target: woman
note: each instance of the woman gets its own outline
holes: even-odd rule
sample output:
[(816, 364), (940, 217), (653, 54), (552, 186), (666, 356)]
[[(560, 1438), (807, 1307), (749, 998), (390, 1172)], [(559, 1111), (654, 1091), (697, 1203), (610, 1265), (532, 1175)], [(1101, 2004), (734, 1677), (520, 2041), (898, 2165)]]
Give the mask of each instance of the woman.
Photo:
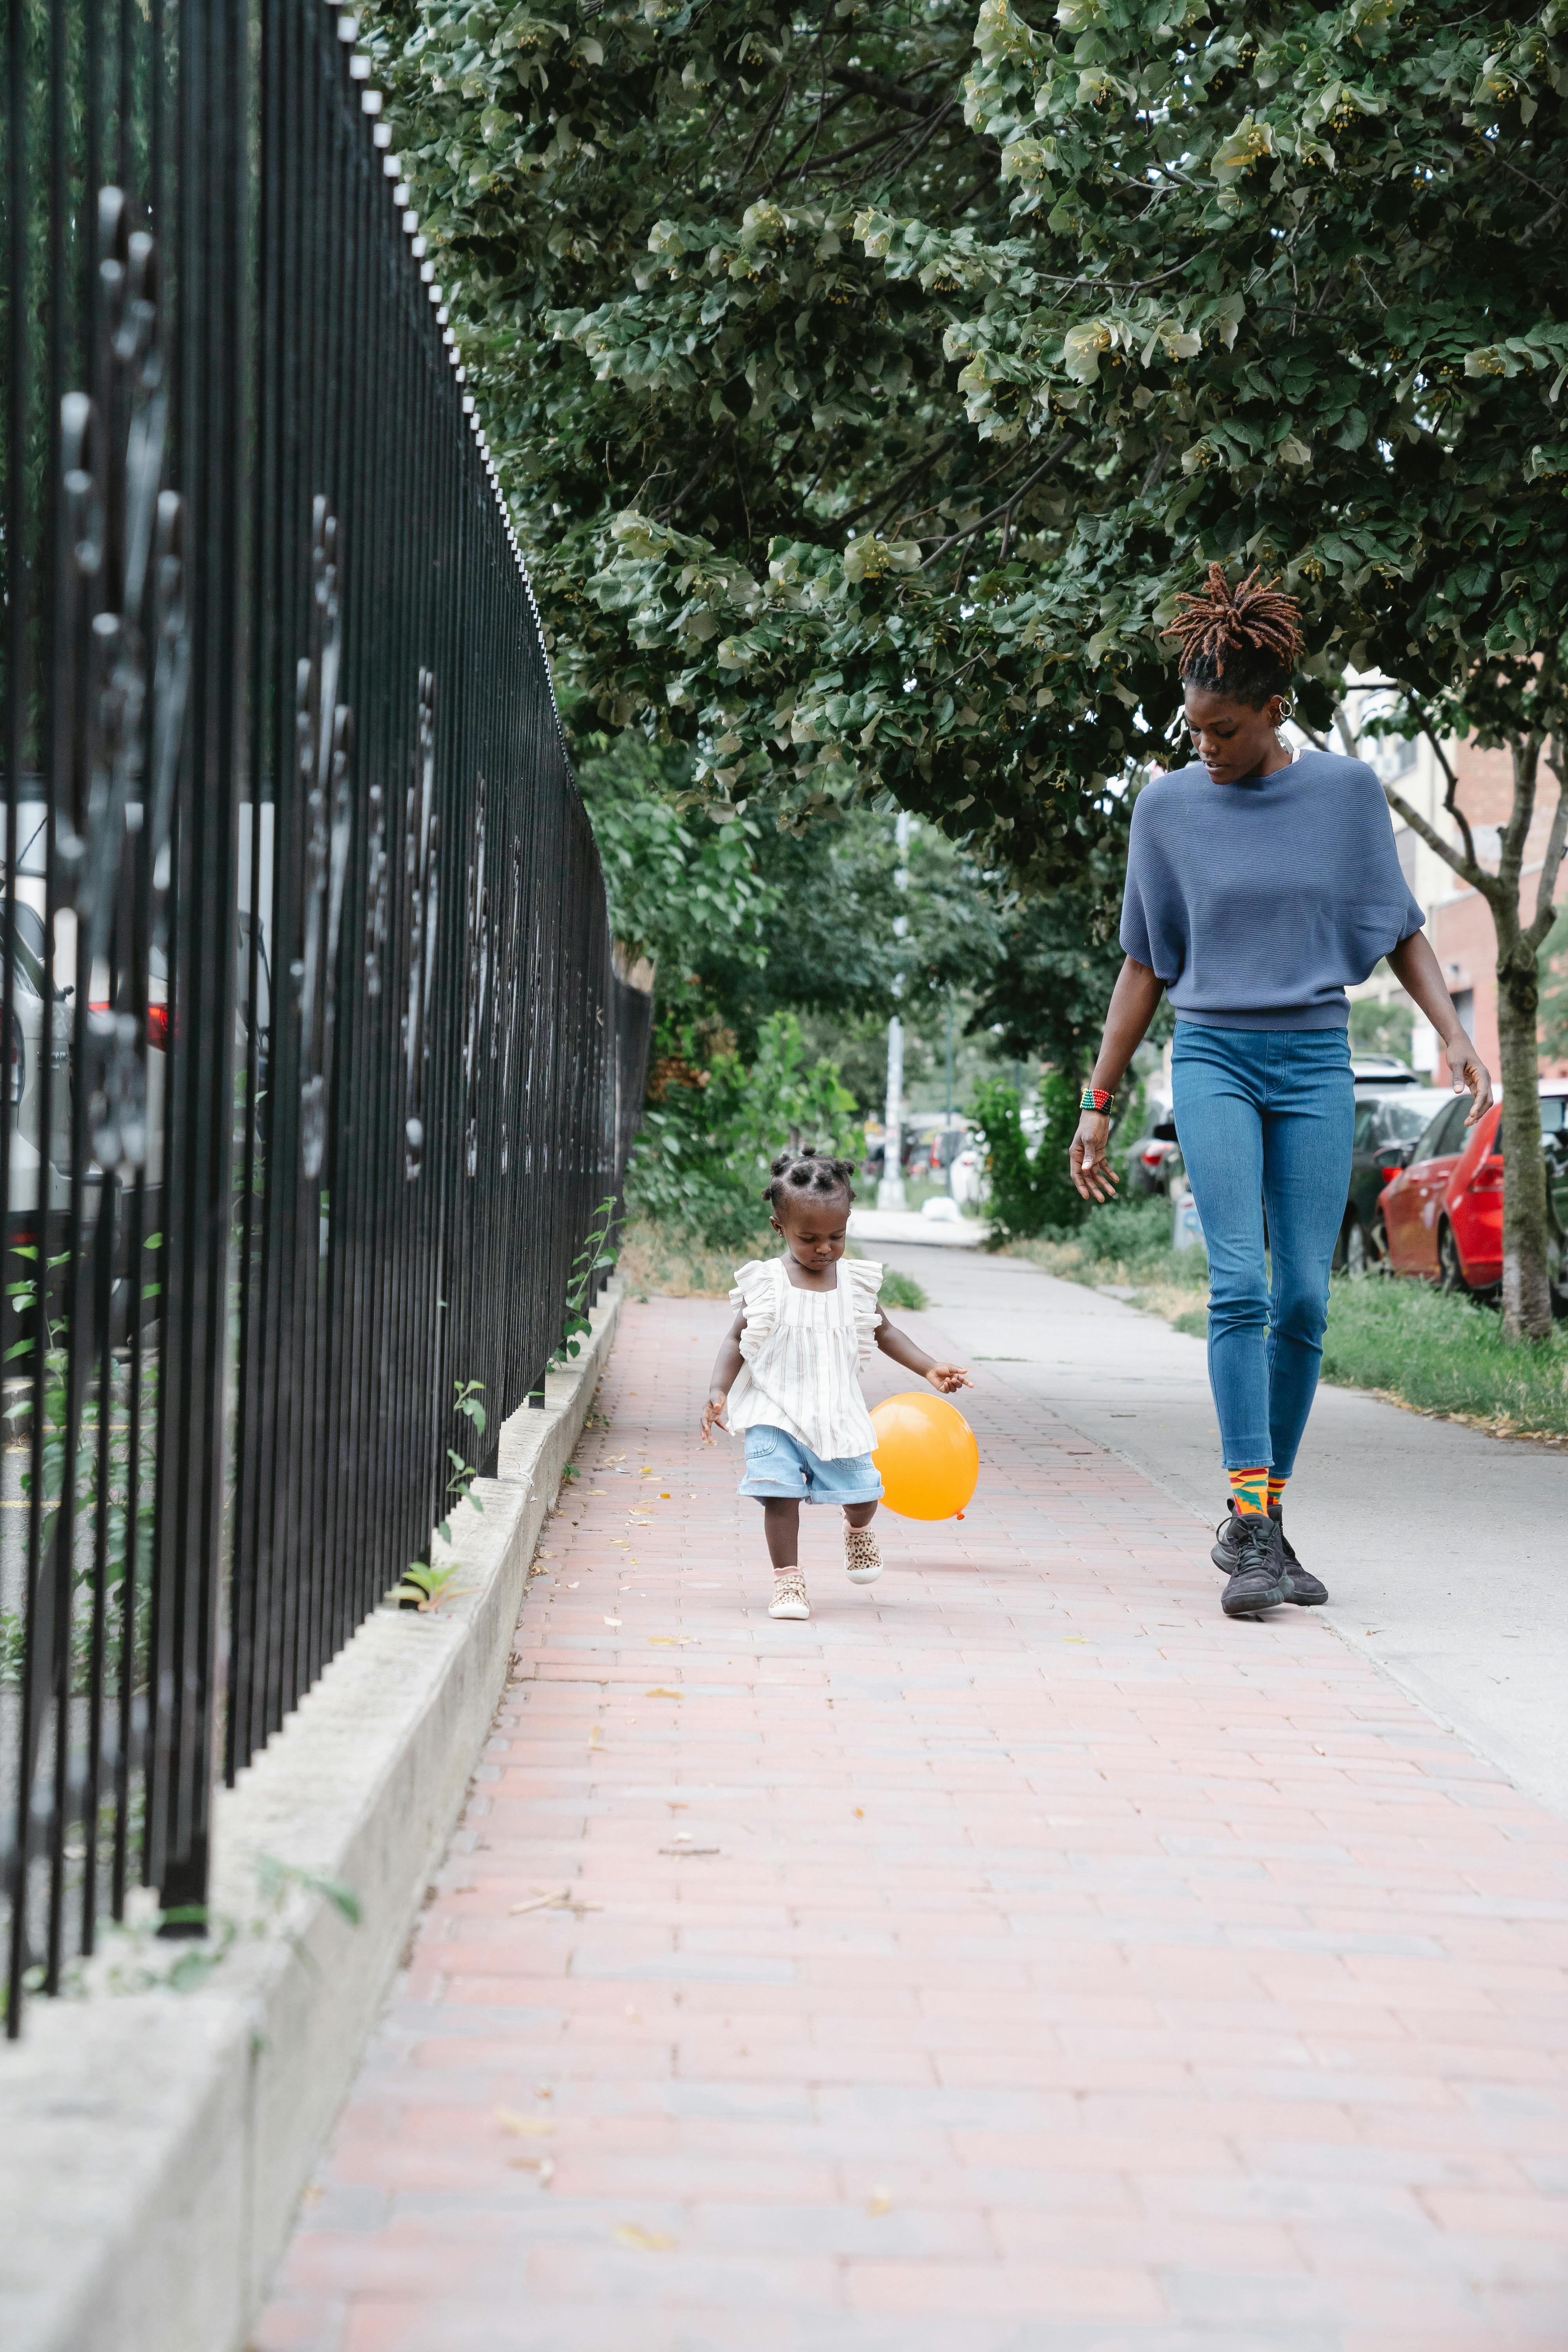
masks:
[(1113, 1097), (1165, 989), (1177, 1016), (1173, 1058), (1175, 1126), (1210, 1255), (1209, 1370), (1231, 1493), (1212, 1556), (1227, 1577), (1222, 1605), (1229, 1616), (1254, 1616), (1285, 1601), (1314, 1604), (1329, 1597), (1284, 1538), (1281, 1500), (1318, 1383), (1331, 1257), (1347, 1201), (1353, 1109), (1345, 983), (1363, 981), (1382, 956), (1440, 1036), (1457, 1091), (1472, 1093), (1471, 1126), (1491, 1103), (1490, 1079), (1458, 1018), (1398, 864), (1388, 811), (1374, 773), (1363, 762), (1313, 749), (1293, 756), (1279, 739), (1292, 668), (1302, 649), (1298, 604), (1253, 573), (1232, 594), (1219, 564), (1210, 564), (1206, 591), (1180, 598), (1181, 679), (1196, 761), (1150, 782), (1133, 805), (1121, 939), (1125, 954), (1070, 1155), (1073, 1183), (1088, 1202), (1110, 1201), (1117, 1181), (1105, 1156)]

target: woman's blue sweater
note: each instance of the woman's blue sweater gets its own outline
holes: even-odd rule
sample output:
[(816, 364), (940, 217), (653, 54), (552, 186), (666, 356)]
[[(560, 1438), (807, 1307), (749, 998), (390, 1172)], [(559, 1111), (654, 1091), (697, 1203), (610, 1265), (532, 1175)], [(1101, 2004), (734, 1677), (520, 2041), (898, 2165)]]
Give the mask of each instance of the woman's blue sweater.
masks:
[(1165, 985), (1178, 1019), (1210, 1026), (1252, 1031), (1343, 1028), (1349, 1020), (1345, 986), (1365, 980), (1377, 961), (1423, 924), (1424, 916), (1401, 871), (1387, 803), (1372, 769), (1362, 761), (1310, 750), (1270, 775), (1219, 786), (1195, 763), (1145, 785), (1133, 805), (1121, 936), (1123, 951), (1150, 967)]

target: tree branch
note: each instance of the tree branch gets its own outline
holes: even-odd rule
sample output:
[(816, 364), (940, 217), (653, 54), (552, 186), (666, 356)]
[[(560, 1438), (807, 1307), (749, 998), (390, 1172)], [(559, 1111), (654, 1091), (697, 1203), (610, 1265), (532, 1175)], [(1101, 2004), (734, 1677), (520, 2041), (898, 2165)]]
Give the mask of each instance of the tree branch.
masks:
[[(1473, 835), (1468, 817), (1457, 803), (1457, 774), (1434, 731), (1427, 726), (1422, 730), (1447, 779), (1444, 807), (1457, 824), (1461, 833), (1465, 857), (1470, 866), (1479, 869)], [(1462, 868), (1456, 866), (1455, 870), (1463, 872)]]
[(716, 462), (723, 445), (716, 436), (685, 485), (668, 503), (656, 512), (654, 520), (662, 521), (674, 516), (707, 476)]
[(1561, 736), (1553, 740), (1546, 758), (1558, 785), (1558, 802), (1545, 847), (1538, 885), (1534, 917), (1526, 934), (1527, 944), (1538, 950), (1552, 929), (1556, 911), (1554, 897), (1556, 880), (1568, 847), (1568, 783), (1563, 782), (1564, 746)]
[(826, 173), (836, 168), (840, 163), (877, 148), (892, 144), (910, 137), (910, 125), (899, 121), (891, 124), (885, 124), (865, 138), (832, 150), (819, 160), (807, 159), (792, 176), (799, 178), (813, 173)]
[(930, 118), (924, 126), (910, 139), (907, 132), (904, 152), (899, 159), (899, 169), (906, 170), (929, 147), (942, 124), (957, 105), (957, 99), (951, 99)]
[(920, 569), (923, 571), (945, 550), (973, 537), (1000, 518), (1010, 514), (1026, 490), (1055, 464), (1066, 444), (1065, 439), (1056, 445), (1047, 457), (1026, 479), (1005, 502), (964, 529), (938, 542), (922, 561)]
[[(759, 193), (764, 198), (787, 176), (794, 159), (806, 141), (815, 135), (814, 126), (809, 126), (800, 131), (786, 151), (782, 162), (773, 174), (763, 185)], [(821, 111), (821, 120), (825, 121), (833, 118), (840, 110), (850, 102), (853, 93), (844, 91)]]
[(1498, 894), (1497, 880), (1479, 866), (1472, 856), (1463, 856), (1440, 836), (1436, 831), (1390, 783), (1384, 782), (1382, 787), (1387, 803), (1418, 836), (1462, 878), (1484, 896), (1495, 906)]
[(944, 433), (938, 439), (934, 446), (921, 457), (888, 488), (879, 489), (855, 508), (833, 519), (834, 527), (847, 527), (875, 509), (887, 513), (906, 489), (926, 472), (951, 443), (952, 435)]
[(883, 104), (922, 117), (931, 114), (942, 102), (937, 97), (923, 95), (907, 85), (895, 82), (889, 78), (851, 66), (841, 66), (829, 68), (831, 79), (850, 91), (877, 99)]
[(997, 179), (1000, 162), (992, 158), (979, 177), (966, 192), (962, 200), (947, 206), (947, 216), (959, 220), (986, 186)]
[(764, 151), (778, 120), (789, 98), (793, 86), (793, 76), (785, 78), (776, 100), (755, 131), (743, 158), (737, 176), (743, 181), (760, 153)]
[[(978, 480), (966, 486), (963, 493), (948, 492), (946, 503), (956, 504), (960, 497), (974, 498), (985, 488), (1006, 473), (1026, 451), (1028, 444), (1022, 447), (1015, 446), (1008, 448), (1002, 463)], [(913, 509), (906, 519), (912, 521), (927, 511), (936, 511), (933, 506)], [(952, 436), (944, 436), (944, 443)]]
[(1501, 829), (1500, 843), (1499, 879), (1517, 912), (1524, 845), (1534, 814), (1541, 736), (1532, 730), (1522, 740), (1510, 746), (1515, 784), (1513, 801), (1507, 824)]

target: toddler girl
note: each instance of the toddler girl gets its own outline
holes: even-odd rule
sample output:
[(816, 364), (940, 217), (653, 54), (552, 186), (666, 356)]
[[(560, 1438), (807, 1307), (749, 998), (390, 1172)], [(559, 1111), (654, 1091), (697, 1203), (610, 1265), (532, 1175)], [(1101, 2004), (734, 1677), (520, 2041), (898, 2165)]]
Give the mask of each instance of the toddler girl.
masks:
[(846, 1567), (851, 1581), (868, 1585), (882, 1574), (882, 1558), (869, 1526), (883, 1487), (870, 1457), (877, 1442), (858, 1378), (874, 1346), (945, 1394), (973, 1384), (967, 1370), (935, 1361), (891, 1327), (876, 1306), (884, 1269), (873, 1261), (843, 1261), (852, 1191), (852, 1163), (806, 1150), (776, 1158), (765, 1195), (784, 1255), (737, 1267), (731, 1298), (740, 1307), (715, 1362), (700, 1433), (708, 1443), (730, 1404), (728, 1429), (745, 1433), (745, 1475), (738, 1492), (760, 1499), (775, 1581), (770, 1616), (804, 1621), (810, 1613), (798, 1557), (799, 1504), (838, 1505), (844, 1511)]

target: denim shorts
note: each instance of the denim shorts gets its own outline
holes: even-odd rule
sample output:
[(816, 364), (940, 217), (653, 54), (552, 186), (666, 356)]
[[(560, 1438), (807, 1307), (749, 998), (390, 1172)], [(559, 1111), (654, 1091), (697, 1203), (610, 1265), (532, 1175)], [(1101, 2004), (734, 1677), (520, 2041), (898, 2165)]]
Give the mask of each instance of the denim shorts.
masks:
[(884, 1489), (871, 1455), (821, 1458), (801, 1440), (775, 1426), (757, 1425), (744, 1430), (745, 1475), (736, 1491), (752, 1498), (803, 1500), (811, 1505), (846, 1506), (880, 1500)]

